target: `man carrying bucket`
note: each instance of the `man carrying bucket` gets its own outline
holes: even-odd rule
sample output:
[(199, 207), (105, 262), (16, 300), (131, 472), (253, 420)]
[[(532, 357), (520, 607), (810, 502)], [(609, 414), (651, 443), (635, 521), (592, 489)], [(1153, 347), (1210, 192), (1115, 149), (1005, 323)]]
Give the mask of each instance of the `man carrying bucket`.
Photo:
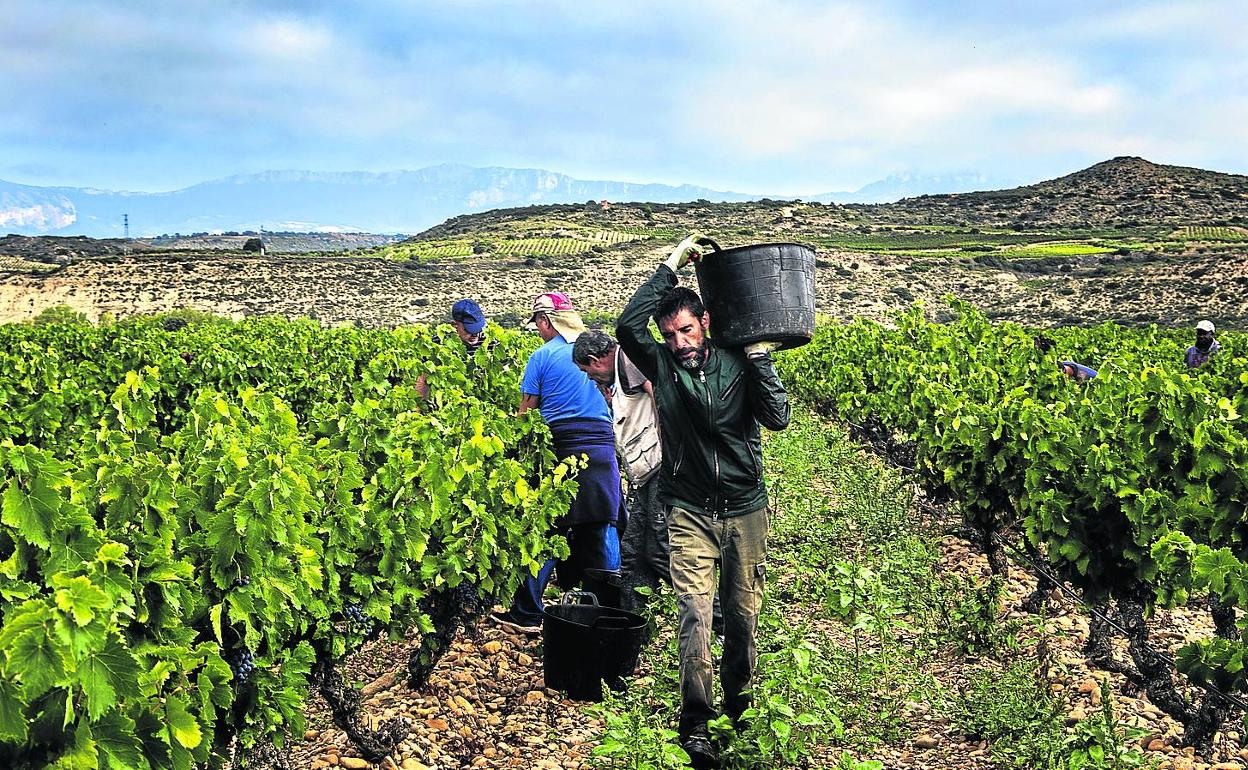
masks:
[[(755, 630), (763, 596), (769, 503), (762, 473), (760, 424), (774, 431), (787, 427), (791, 415), (787, 394), (775, 372), (770, 355), (778, 344), (765, 341), (737, 349), (719, 347), (706, 335), (711, 321), (698, 294), (677, 284), (676, 271), (702, 256), (699, 235), (683, 240), (649, 280), (635, 292), (617, 323), (617, 338), (626, 355), (652, 383), (659, 414), (663, 454), (659, 495), (667, 510), (673, 586), (678, 598), (681, 696), (682, 704), (678, 729), (682, 745), (696, 767), (717, 767), (718, 755), (708, 736), (707, 722), (717, 716), (712, 703), (711, 623), (716, 563), (720, 565), (718, 584), (725, 621), (724, 653), (720, 668), (724, 695), (723, 711), (736, 722), (749, 704), (748, 689), (756, 662)], [(653, 317), (665, 342), (655, 342), (647, 326)]]

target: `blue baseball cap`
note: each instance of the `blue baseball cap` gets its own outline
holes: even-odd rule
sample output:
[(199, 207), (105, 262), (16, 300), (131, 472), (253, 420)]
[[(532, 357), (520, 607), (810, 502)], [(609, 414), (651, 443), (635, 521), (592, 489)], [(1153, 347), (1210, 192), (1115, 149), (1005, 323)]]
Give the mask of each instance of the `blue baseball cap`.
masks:
[(478, 334), (483, 330), (486, 321), (484, 314), (478, 304), (471, 299), (462, 299), (454, 304), (451, 314), (453, 320), (462, 323), (466, 331), (471, 334)]

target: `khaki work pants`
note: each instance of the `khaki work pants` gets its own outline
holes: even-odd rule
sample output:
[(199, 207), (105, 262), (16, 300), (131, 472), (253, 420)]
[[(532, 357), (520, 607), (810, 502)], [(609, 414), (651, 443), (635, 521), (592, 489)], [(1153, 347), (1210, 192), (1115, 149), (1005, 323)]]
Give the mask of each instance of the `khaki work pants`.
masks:
[(720, 563), (718, 589), (725, 623), (723, 659), (719, 670), (725, 698), (723, 711), (735, 719), (748, 707), (749, 698), (746, 693), (757, 661), (755, 635), (765, 581), (766, 539), (769, 525), (767, 509), (760, 509), (738, 516), (717, 519), (673, 506), (667, 519), (673, 587), (678, 599), (679, 622), (680, 676), (682, 703), (679, 728), (682, 739), (717, 715), (713, 705), (713, 670), (710, 652), (713, 596), (716, 588), (716, 562)]

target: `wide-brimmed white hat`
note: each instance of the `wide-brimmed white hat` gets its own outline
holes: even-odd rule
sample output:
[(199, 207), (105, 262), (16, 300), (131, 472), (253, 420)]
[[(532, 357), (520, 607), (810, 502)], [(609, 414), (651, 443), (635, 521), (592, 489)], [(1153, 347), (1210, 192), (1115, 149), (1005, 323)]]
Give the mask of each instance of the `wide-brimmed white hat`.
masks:
[(532, 313), (526, 326), (528, 328), (535, 328), (535, 320), (538, 314), (545, 315), (557, 332), (570, 344), (574, 343), (579, 335), (587, 329), (582, 319), (575, 309), (569, 297), (564, 292), (546, 292), (535, 298)]

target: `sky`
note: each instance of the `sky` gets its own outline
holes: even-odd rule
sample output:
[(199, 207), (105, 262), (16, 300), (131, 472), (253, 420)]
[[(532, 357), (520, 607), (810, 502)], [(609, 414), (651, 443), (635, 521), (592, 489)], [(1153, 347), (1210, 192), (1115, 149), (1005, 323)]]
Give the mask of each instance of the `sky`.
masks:
[(1241, 0), (991, 2), (662, 0), (485, 2), (481, 0), (337, 2), (0, 0), (0, 180), (29, 184), (162, 192), (221, 177), (274, 169), (380, 172), (449, 163), (548, 169), (584, 179), (693, 184), (736, 192), (799, 195), (854, 189), (893, 174), (981, 173), (992, 179), (1031, 182), (1063, 175), (1117, 155), (1137, 155), (1158, 162), (1248, 174), (1248, 16)]

